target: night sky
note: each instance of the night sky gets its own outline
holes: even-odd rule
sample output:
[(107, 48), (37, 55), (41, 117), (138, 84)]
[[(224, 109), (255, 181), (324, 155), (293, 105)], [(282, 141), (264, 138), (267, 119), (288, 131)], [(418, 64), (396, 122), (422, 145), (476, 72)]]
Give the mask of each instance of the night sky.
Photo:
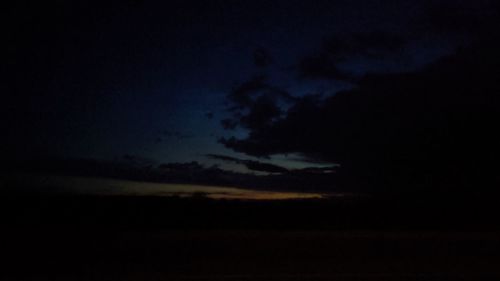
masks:
[(391, 191), (404, 185), (408, 190), (431, 191), (467, 190), (472, 185), (491, 186), (498, 182), (494, 160), (498, 153), (494, 131), (498, 110), (498, 1), (479, 0), (401, 1), (356, 0), (332, 1), (130, 1), (42, 1), (36, 4), (18, 1), (2, 9), (3, 59), (2, 145), (5, 165), (37, 170), (57, 161), (91, 161), (111, 163), (131, 162), (140, 166), (172, 168), (188, 162), (198, 170), (211, 169), (220, 173), (253, 173), (257, 175), (283, 177), (284, 182), (247, 180), (259, 186), (271, 182), (278, 186), (319, 174), (318, 186), (336, 186), (348, 191)]

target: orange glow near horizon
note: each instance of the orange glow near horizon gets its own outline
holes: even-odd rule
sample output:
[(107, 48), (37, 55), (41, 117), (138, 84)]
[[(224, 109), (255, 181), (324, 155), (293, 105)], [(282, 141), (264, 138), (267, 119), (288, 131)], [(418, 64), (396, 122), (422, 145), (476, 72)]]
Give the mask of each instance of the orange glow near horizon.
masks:
[(64, 190), (69, 193), (85, 195), (131, 196), (153, 196), (166, 197), (171, 196), (188, 197), (200, 195), (212, 199), (241, 200), (281, 200), (304, 199), (319, 199), (328, 197), (328, 195), (317, 193), (309, 193), (278, 191), (258, 190), (230, 187), (186, 184), (140, 182), (135, 181), (104, 178), (92, 178), (68, 176), (51, 175), (33, 174), (28, 175), (24, 174), (18, 174), (14, 180), (20, 184), (35, 187), (40, 190), (45, 190), (49, 193), (52, 187), (58, 190)]

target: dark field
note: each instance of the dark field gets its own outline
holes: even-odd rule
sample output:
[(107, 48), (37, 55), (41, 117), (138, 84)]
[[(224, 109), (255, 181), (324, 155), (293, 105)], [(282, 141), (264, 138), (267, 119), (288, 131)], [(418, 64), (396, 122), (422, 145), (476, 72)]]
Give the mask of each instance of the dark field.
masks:
[(349, 232), (327, 231), (193, 231), (144, 231), (88, 232), (39, 230), (30, 233), (4, 232), (2, 256), (3, 260), (2, 280), (480, 280), (500, 278), (500, 240), (495, 233), (485, 233)]
[(2, 259), (1, 280), (414, 280), (500, 280), (500, 233), (493, 222), (484, 219), (482, 224), (473, 224), (465, 216), (461, 225), (447, 213), (437, 214), (431, 219), (430, 213), (420, 212), (420, 220), (416, 220), (418, 214), (403, 208), (389, 216), (388, 211), (396, 206), (383, 205), (379, 202), (363, 202), (369, 209), (357, 208), (358, 202), (331, 202), (289, 201), (273, 203), (226, 201), (215, 201), (202, 198), (185, 199), (131, 198), (77, 198), (69, 197), (33, 198), (11, 198), (2, 205)]

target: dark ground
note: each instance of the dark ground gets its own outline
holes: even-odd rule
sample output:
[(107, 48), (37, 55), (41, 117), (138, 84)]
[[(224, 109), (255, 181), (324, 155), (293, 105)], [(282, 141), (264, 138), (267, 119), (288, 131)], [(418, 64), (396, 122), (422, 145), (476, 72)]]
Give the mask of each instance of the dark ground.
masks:
[(437, 203), (418, 209), (406, 202), (359, 199), (354, 200), (259, 202), (215, 201), (202, 198), (184, 199), (167, 198), (99, 197), (6, 197), (2, 198), (1, 280), (430, 280), (500, 280), (500, 231), (491, 207), (485, 206), (471, 210), (450, 207), (439, 210)]

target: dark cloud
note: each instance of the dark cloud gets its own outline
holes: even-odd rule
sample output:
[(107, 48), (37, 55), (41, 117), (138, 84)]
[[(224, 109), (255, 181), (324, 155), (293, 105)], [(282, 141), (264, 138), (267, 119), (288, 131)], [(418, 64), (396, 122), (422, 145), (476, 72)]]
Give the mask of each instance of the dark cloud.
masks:
[[(393, 9), (403, 9), (398, 12), (407, 15), (405, 19), (400, 19), (391, 27), (365, 27), (359, 30), (337, 30), (330, 36), (323, 40), (321, 47), (309, 55), (299, 60), (297, 66), (300, 78), (317, 79), (330, 79), (347, 81), (358, 83), (359, 76), (371, 71), (370, 64), (376, 64), (380, 65), (393, 63), (403, 69), (412, 70), (414, 66), (421, 67), (420, 61), (434, 51), (440, 50), (446, 53), (452, 53), (455, 49), (472, 46), (497, 33), (496, 28), (500, 23), (500, 4), (496, 1), (487, 0), (473, 1), (460, 1), (442, 0), (440, 1), (422, 1), (418, 3), (410, 1), (399, 1), (402, 6), (389, 4), (383, 8), (388, 12)], [(354, 71), (345, 66), (354, 62), (357, 66)]]
[[(273, 123), (269, 126), (256, 130), (249, 131), (249, 136), (243, 141), (234, 137), (226, 138), (221, 138), (219, 141), (227, 147), (239, 152), (258, 157), (267, 157), (273, 154), (281, 154), (293, 152), (305, 152), (296, 146), (302, 146), (303, 140), (311, 138), (310, 132), (316, 132), (321, 128), (314, 128), (315, 124), (310, 122), (309, 118), (320, 113), (319, 107), (322, 100), (319, 96), (307, 96), (296, 100), (298, 101), (286, 112), (286, 118), (280, 120)], [(263, 138), (266, 142), (262, 142)], [(315, 145), (311, 142), (311, 146)], [(319, 123), (324, 124), (318, 120)]]
[(461, 50), (456, 54), (441, 59), (418, 71), (398, 74), (371, 74), (361, 79), (355, 88), (322, 99), (308, 98), (297, 99), (281, 118), (264, 126), (252, 127), (246, 139), (228, 138), (219, 140), (227, 147), (236, 151), (259, 157), (285, 153), (298, 153), (314, 161), (323, 161), (341, 164), (340, 176), (342, 184), (394, 192), (425, 191), (437, 193), (445, 191), (455, 194), (470, 192), (480, 193), (494, 190), (487, 186), (498, 183), (494, 160), (499, 156), (498, 141), (494, 128), (500, 117), (498, 111), (500, 107), (497, 69), (500, 65), (497, 37), (493, 36), (477, 46)]
[(351, 80), (354, 78), (347, 73), (339, 69), (337, 65), (338, 61), (331, 57), (326, 53), (320, 53), (303, 58), (298, 64), (299, 74), (301, 78), (314, 79), (322, 79), (345, 80)]
[(354, 58), (352, 56), (370, 58), (383, 58), (388, 56), (392, 56), (396, 53), (401, 51), (407, 42), (408, 39), (402, 38), (399, 34), (381, 31), (373, 31), (369, 32), (359, 32), (333, 36), (330, 38), (324, 41), (322, 50), (334, 59), (338, 61), (348, 60)]
[(289, 104), (296, 99), (287, 92), (268, 83), (265, 75), (259, 75), (243, 83), (231, 91), (228, 97), (230, 103), (229, 110), (232, 114), (231, 118), (224, 119), (221, 123), (224, 128), (229, 130), (233, 130), (240, 127), (252, 130), (268, 126), (280, 118), (283, 113), (281, 106), (285, 104)]
[[(5, 171), (15, 171), (15, 174), (24, 175), (29, 180), (31, 174), (40, 175), (59, 175), (97, 178), (109, 178), (148, 182), (207, 185), (212, 186), (230, 186), (258, 190), (275, 191), (334, 192), (331, 184), (335, 176), (334, 167), (316, 168), (308, 168), (289, 171), (283, 167), (261, 162), (235, 158), (222, 155), (210, 155), (209, 157), (223, 161), (238, 162), (248, 166), (250, 170), (267, 172), (267, 175), (258, 175), (247, 173), (242, 173), (221, 169), (217, 165), (207, 166), (196, 161), (163, 163), (151, 166), (138, 165), (134, 162), (141, 157), (129, 155), (113, 161), (86, 158), (62, 159), (49, 158), (41, 159), (33, 159), (29, 161), (18, 161), (5, 167)], [(26, 189), (27, 193), (40, 192), (34, 189)], [(69, 190), (60, 190), (66, 192), (72, 192)]]
[(209, 158), (214, 159), (240, 164), (246, 166), (249, 170), (262, 172), (273, 173), (285, 173), (290, 171), (283, 167), (276, 165), (253, 160), (241, 159), (224, 155), (210, 154), (205, 155)]
[(298, 174), (332, 174), (336, 173), (339, 167), (338, 165), (332, 165), (334, 166), (322, 167), (309, 167), (296, 170), (294, 172)]
[(234, 107), (231, 107), (230, 110), (241, 109), (239, 108), (250, 106), (254, 103), (256, 98), (263, 96), (274, 99), (282, 99), (286, 101), (293, 100), (293, 97), (287, 92), (268, 83), (266, 75), (258, 75), (243, 83), (242, 83), (232, 90), (228, 96), (228, 98)]
[(301, 59), (298, 64), (299, 77), (311, 79), (329, 79), (355, 82), (356, 76), (342, 69), (338, 64), (358, 60), (364, 60), (366, 61), (398, 58), (405, 52), (408, 39), (394, 33), (379, 31), (372, 31), (368, 32), (358, 32), (341, 34), (337, 34), (325, 40), (317, 52)]
[(137, 156), (138, 155), (125, 154), (124, 156), (123, 154), (122, 161), (123, 161), (130, 164), (143, 167), (151, 166), (155, 164), (155, 161), (149, 158), (145, 157)]
[(240, 125), (245, 128), (252, 129), (260, 128), (271, 125), (272, 122), (278, 118), (279, 118), (282, 113), (281, 109), (273, 98), (264, 95), (257, 98), (256, 99), (249, 108), (249, 112), (247, 114), (240, 117)]
[(196, 161), (192, 161), (194, 162), (178, 163), (164, 163), (157, 166), (161, 169), (169, 170), (174, 171), (188, 171), (201, 170), (205, 168), (202, 165)]
[(239, 124), (238, 125), (238, 120), (235, 120), (228, 118), (226, 119), (221, 120), (221, 124), (224, 129), (228, 130), (232, 130), (236, 129)]
[(395, 60), (401, 60), (405, 57), (404, 53), (408, 51), (406, 45), (410, 39), (391, 32), (375, 30), (374, 31), (345, 33), (336, 34), (324, 40), (322, 45), (316, 52), (305, 57), (300, 60), (297, 66), (300, 78), (317, 79), (338, 80), (352, 82), (356, 82), (359, 74), (352, 73), (339, 66), (343, 63), (347, 63), (358, 60), (365, 60), (368, 65), (370, 61)]
[(241, 113), (234, 114), (232, 118), (222, 120), (222, 124), (225, 129), (234, 129), (239, 126), (248, 129), (255, 129), (263, 127), (268, 126), (282, 115), (282, 110), (279, 106), (276, 100), (271, 97), (263, 95), (256, 98), (249, 106), (247, 112), (240, 114)]
[[(90, 158), (58, 158), (50, 157), (42, 158), (34, 157), (28, 161), (19, 159), (7, 168), (17, 172), (25, 172), (37, 174), (43, 174), (44, 173), (58, 175), (78, 176), (89, 177), (102, 177), (123, 179), (136, 180), (151, 180), (159, 178), (155, 176), (154, 167), (155, 163), (150, 159), (138, 156), (128, 154), (116, 159), (112, 160), (106, 160)], [(30, 177), (28, 173), (27, 177)]]

